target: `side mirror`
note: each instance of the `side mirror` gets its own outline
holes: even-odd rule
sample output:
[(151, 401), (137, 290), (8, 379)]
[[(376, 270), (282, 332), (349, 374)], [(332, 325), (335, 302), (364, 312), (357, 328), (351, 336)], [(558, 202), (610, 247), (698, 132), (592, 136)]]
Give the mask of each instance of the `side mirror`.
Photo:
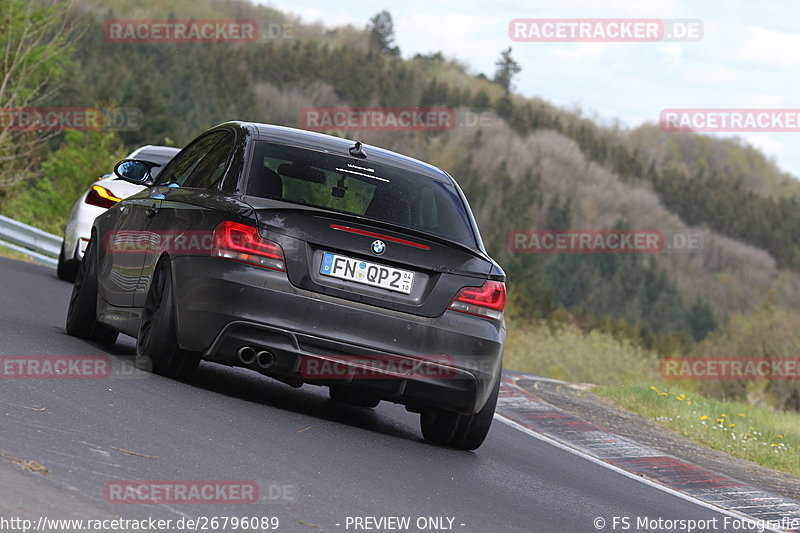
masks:
[(132, 159), (127, 159), (119, 162), (114, 169), (114, 174), (121, 179), (134, 184), (148, 186), (152, 185), (153, 181), (151, 170), (154, 167), (159, 165), (148, 161)]

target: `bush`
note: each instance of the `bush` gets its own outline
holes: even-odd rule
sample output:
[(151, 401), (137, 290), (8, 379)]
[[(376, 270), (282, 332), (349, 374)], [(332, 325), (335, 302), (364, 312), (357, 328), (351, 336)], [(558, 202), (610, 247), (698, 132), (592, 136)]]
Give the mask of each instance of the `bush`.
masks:
[(67, 219), (74, 203), (93, 181), (104, 174), (112, 171), (116, 162), (124, 158), (125, 152), (114, 132), (84, 131), (67, 131), (59, 149), (47, 155), (41, 166), (41, 177), (18, 184), (8, 193), (3, 201), (1, 212), (7, 216), (57, 235), (63, 234)]
[[(710, 334), (705, 340), (696, 346), (691, 355), (696, 357), (757, 358), (796, 358), (800, 347), (800, 313), (790, 309), (768, 305), (751, 313), (733, 315), (723, 329)], [(718, 398), (744, 400), (754, 405), (766, 405), (785, 410), (800, 411), (800, 382), (796, 379), (780, 379), (778, 380), (754, 380), (702, 381), (699, 386), (703, 393)]]
[(615, 339), (612, 335), (595, 330), (585, 334), (576, 325), (541, 322), (525, 324), (512, 319), (508, 321), (509, 334), (504, 366), (510, 369), (567, 381), (611, 385), (645, 382), (657, 379), (659, 372), (659, 364), (656, 355), (625, 339)]

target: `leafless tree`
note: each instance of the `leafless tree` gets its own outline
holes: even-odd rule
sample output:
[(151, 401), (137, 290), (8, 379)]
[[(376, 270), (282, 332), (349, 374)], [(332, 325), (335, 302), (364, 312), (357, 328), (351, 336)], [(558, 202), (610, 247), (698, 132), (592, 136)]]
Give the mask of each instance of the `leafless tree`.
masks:
[(41, 147), (56, 131), (45, 131), (40, 127), (22, 124), (23, 113), (43, 104), (59, 89), (58, 81), (66, 72), (69, 67), (70, 45), (80, 33), (72, 13), (72, 2), (53, 0), (0, 0), (0, 43), (3, 55), (0, 65), (0, 189), (6, 188), (31, 176)]

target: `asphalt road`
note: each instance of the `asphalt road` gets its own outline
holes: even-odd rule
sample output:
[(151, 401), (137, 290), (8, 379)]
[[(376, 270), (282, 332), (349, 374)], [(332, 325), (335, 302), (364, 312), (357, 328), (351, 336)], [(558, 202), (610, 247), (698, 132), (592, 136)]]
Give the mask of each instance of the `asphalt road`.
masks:
[[(122, 336), (111, 352), (65, 334), (64, 321), (71, 285), (57, 280), (53, 269), (0, 258), (0, 356), (112, 355), (113, 375), (102, 379), (0, 379), (0, 518), (99, 519), (120, 516), (133, 519), (229, 516), (279, 517), (279, 531), (358, 531), (347, 517), (408, 516), (415, 532), (418, 517), (453, 517), (452, 532), (595, 532), (595, 517), (606, 519), (605, 531), (611, 531), (613, 517), (648, 518), (708, 520), (722, 515), (623, 476), (550, 445), (496, 420), (485, 444), (475, 452), (456, 451), (423, 442), (416, 417), (399, 406), (384, 403), (372, 411), (328, 402), (326, 390), (314, 386), (295, 389), (250, 372), (204, 363), (191, 383), (182, 383), (134, 370), (128, 363), (133, 352), (133, 339)], [(104, 486), (112, 480), (251, 480), (259, 484), (262, 499), (255, 504), (113, 504), (104, 499)]]

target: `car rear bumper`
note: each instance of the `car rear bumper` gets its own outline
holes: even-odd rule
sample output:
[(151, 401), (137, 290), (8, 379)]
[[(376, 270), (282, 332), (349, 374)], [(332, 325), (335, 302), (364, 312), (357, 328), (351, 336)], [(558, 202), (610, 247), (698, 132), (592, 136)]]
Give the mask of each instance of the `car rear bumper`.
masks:
[[(183, 348), (203, 352), (206, 360), (237, 366), (244, 366), (290, 382), (348, 386), (362, 390), (382, 399), (417, 407), (434, 406), (464, 413), (476, 413), (487, 400), (501, 367), (505, 335), (504, 324), (448, 310), (436, 318), (420, 317), (314, 293), (294, 287), (284, 273), (219, 258), (178, 257), (173, 259), (174, 286), (176, 291), (178, 340)], [(273, 358), (269, 367), (243, 363), (236, 353), (243, 347), (269, 351)], [(313, 369), (325, 369), (317, 374)]]
[(95, 218), (108, 210), (103, 208), (84, 203), (86, 193), (76, 202), (66, 226), (64, 239), (65, 259), (81, 261), (91, 236), (91, 231)]

